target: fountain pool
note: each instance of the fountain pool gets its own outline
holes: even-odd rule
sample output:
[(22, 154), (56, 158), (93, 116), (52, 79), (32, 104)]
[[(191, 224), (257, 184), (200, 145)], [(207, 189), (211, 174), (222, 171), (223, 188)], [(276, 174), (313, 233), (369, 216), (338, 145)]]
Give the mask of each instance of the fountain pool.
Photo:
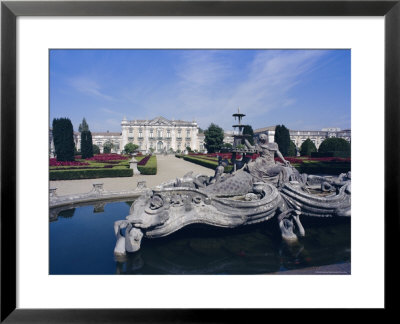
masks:
[(282, 240), (281, 233), (275, 219), (267, 222), (230, 229), (213, 227), (202, 224), (190, 225), (168, 236), (155, 239), (143, 238), (141, 250), (119, 257), (114, 256), (115, 238), (113, 227), (114, 222), (127, 217), (132, 202), (119, 201), (88, 205), (81, 205), (61, 211), (49, 224), (49, 274), (55, 275), (112, 274), (179, 274), (265, 274), (309, 267), (349, 262), (351, 253), (350, 236), (351, 218), (328, 218), (302, 217), (302, 221), (308, 235), (299, 238), (297, 242), (289, 244)]

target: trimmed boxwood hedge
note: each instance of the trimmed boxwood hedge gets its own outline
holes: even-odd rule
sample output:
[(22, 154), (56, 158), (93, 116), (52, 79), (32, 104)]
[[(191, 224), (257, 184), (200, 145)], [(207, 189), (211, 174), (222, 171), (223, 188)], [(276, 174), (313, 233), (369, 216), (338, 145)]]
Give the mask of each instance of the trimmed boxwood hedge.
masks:
[(129, 177), (133, 176), (133, 170), (129, 168), (105, 168), (101, 169), (92, 169), (70, 170), (51, 170), (49, 174), (50, 180), (64, 180), (85, 179), (103, 178), (110, 177)]
[(145, 165), (137, 165), (138, 170), (140, 171), (142, 175), (156, 175), (157, 173), (157, 160), (155, 155), (152, 155)]
[[(215, 162), (210, 160), (202, 159), (197, 157), (189, 156), (183, 156), (183, 159), (190, 162), (215, 170), (217, 168), (218, 164), (218, 163), (216, 160)], [(228, 173), (232, 171), (233, 167), (232, 165), (229, 165), (225, 167), (225, 171), (224, 172)]]
[[(90, 161), (90, 166), (87, 166), (83, 169), (78, 166), (76, 167), (62, 170), (62, 167), (50, 167), (50, 171), (49, 176), (50, 180), (63, 180), (86, 179), (90, 179), (112, 177), (129, 177), (133, 176), (133, 170), (129, 168), (129, 160), (125, 160), (116, 162), (112, 161), (113, 164), (106, 168), (104, 162), (98, 162)], [(153, 156), (147, 161), (146, 165), (140, 166), (138, 164), (138, 170), (144, 175), (153, 175), (157, 174), (157, 163), (156, 156)], [(138, 161), (145, 157), (138, 157)]]
[[(331, 162), (309, 161), (305, 161), (300, 164), (292, 164), (300, 173), (315, 174), (321, 174), (338, 175), (342, 173), (345, 173), (351, 170), (351, 163), (339, 162)], [(208, 160), (202, 159), (197, 157), (189, 156), (183, 156), (183, 159), (193, 163), (195, 163), (211, 169), (215, 169), (219, 163)], [(230, 165), (225, 168), (225, 172), (230, 172), (234, 166)]]
[(342, 151), (338, 151), (332, 152), (332, 151), (330, 152), (313, 152), (311, 153), (311, 157), (315, 158), (324, 157), (338, 157), (347, 158), (351, 157), (351, 152)]
[(342, 173), (346, 173), (351, 170), (351, 163), (341, 162), (326, 162), (312, 161), (310, 162), (304, 162), (297, 166), (296, 164), (295, 166), (300, 173), (313, 174), (321, 174), (338, 175)]

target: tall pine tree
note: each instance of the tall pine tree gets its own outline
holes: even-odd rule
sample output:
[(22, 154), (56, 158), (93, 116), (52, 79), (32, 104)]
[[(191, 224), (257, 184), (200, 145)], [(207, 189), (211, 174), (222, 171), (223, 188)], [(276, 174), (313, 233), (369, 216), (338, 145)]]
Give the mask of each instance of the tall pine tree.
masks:
[[(253, 144), (254, 146), (254, 133), (252, 128), (253, 127), (249, 125), (245, 125), (243, 129), (243, 134), (245, 135), (249, 135), (251, 136), (247, 137), (246, 138), (252, 146)], [(242, 144), (244, 144), (244, 140), (243, 139)]]
[(288, 129), (283, 125), (277, 125), (275, 129), (275, 134), (274, 139), (275, 141), (278, 145), (279, 149), (283, 156), (288, 156), (288, 154), (290, 146), (290, 134)]
[(93, 156), (93, 149), (92, 136), (85, 118), (83, 118), (82, 122), (79, 126), (79, 131), (81, 134), (81, 150), (82, 158), (87, 159), (85, 158), (89, 158)]
[(87, 123), (85, 118), (83, 118), (82, 122), (79, 126), (78, 131), (81, 132), (85, 131), (89, 131), (89, 125)]
[(53, 133), (53, 138), (57, 160), (60, 161), (74, 161), (74, 151), (75, 145), (74, 141), (73, 128), (71, 121), (67, 118), (58, 118), (60, 119), (55, 118), (52, 123)]
[(92, 136), (90, 131), (88, 130), (86, 131), (82, 131), (81, 134), (81, 151), (82, 157), (83, 159), (90, 158), (93, 156), (93, 149)]

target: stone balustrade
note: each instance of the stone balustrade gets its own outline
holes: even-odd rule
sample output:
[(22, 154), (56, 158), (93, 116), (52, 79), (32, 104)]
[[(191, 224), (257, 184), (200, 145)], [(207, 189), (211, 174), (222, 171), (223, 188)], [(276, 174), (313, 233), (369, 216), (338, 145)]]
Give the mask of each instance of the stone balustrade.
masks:
[(53, 209), (66, 206), (68, 205), (106, 200), (129, 198), (129, 199), (138, 197), (144, 193), (147, 190), (146, 181), (139, 181), (136, 188), (131, 190), (123, 191), (108, 191), (103, 189), (103, 183), (93, 183), (93, 187), (91, 191), (84, 193), (75, 194), (59, 196), (57, 193), (57, 188), (49, 188), (49, 208)]

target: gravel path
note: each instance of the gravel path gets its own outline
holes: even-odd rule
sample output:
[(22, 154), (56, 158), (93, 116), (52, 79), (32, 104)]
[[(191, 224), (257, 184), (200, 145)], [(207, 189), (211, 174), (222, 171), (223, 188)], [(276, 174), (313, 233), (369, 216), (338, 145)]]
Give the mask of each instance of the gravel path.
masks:
[(122, 191), (135, 189), (138, 181), (146, 181), (147, 187), (151, 188), (166, 181), (180, 177), (191, 171), (195, 174), (202, 174), (210, 176), (214, 175), (214, 170), (177, 158), (173, 155), (157, 155), (157, 175), (136, 175), (132, 177), (102, 178), (94, 179), (68, 180), (50, 181), (50, 188), (57, 188), (57, 193), (59, 196), (73, 194), (90, 192), (93, 187), (92, 183), (103, 183), (104, 190), (111, 191)]

